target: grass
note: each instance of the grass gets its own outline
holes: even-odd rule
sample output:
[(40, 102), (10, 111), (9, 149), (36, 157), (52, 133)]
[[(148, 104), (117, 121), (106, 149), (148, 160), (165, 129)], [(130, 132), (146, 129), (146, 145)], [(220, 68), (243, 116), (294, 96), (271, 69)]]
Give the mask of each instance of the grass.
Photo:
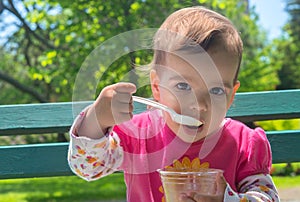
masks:
[(295, 187), (299, 187), (300, 189), (300, 176), (273, 176), (273, 180), (277, 188), (281, 189)]
[(0, 201), (7, 202), (5, 201), (14, 202), (77, 202), (102, 200), (113, 199), (121, 199), (125, 200), (126, 196), (126, 188), (124, 182), (122, 173), (117, 173), (95, 181), (91, 182), (87, 182), (75, 176), (61, 177), (39, 178), (18, 179), (0, 180)]
[[(0, 201), (7, 202), (5, 201), (14, 202), (89, 202), (103, 200), (125, 200), (126, 196), (126, 188), (123, 179), (123, 173), (117, 173), (92, 182), (87, 182), (75, 176), (61, 177), (39, 178), (18, 179), (0, 180)], [(292, 176), (284, 177), (272, 176), (277, 188), (281, 189), (299, 186), (300, 188), (300, 176), (290, 177)]]

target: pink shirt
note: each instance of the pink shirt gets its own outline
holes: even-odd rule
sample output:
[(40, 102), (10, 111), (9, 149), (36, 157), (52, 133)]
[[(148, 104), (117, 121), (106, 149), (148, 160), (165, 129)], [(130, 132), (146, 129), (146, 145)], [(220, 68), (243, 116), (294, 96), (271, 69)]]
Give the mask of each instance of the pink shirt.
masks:
[[(249, 183), (248, 176), (262, 176), (263, 180), (261, 185), (265, 186), (268, 190), (273, 199), (278, 199), (275, 188), (271, 179), (266, 180), (271, 168), (272, 157), (269, 143), (263, 130), (259, 128), (253, 130), (241, 123), (231, 119), (225, 119), (221, 130), (212, 135), (192, 144), (181, 141), (170, 129), (165, 123), (159, 110), (153, 110), (135, 116), (131, 121), (122, 124), (114, 127), (112, 132), (108, 139), (106, 144), (101, 142), (94, 144), (96, 140), (86, 140), (86, 138), (76, 137), (76, 128), (81, 124), (81, 120), (77, 120), (71, 130), (72, 136), (69, 152), (69, 163), (72, 170), (78, 175), (88, 180), (93, 180), (111, 173), (117, 170), (123, 170), (125, 180), (127, 187), (127, 201), (134, 202), (148, 201), (153, 202), (163, 201), (163, 190), (157, 169), (167, 166), (177, 167), (190, 166), (216, 168), (224, 170), (224, 176), (231, 188), (233, 192), (241, 192), (243, 185)], [(84, 169), (91, 165), (91, 163), (97, 165), (89, 169)], [(236, 193), (228, 193), (228, 197), (235, 194)], [(89, 141), (94, 142), (91, 147)], [(90, 161), (91, 158), (95, 158), (95, 161)], [(88, 151), (90, 156), (86, 157)], [(86, 163), (88, 158), (90, 164)], [(254, 183), (260, 182), (256, 180)]]
[[(124, 160), (121, 168), (124, 172), (129, 195), (128, 196), (129, 201), (141, 201), (146, 198), (153, 198), (156, 202), (164, 196), (159, 190), (161, 183), (158, 174), (156, 170), (172, 164), (176, 159), (181, 163), (184, 157), (191, 162), (195, 159), (200, 159), (200, 164), (206, 164), (211, 168), (216, 168), (224, 170), (224, 176), (233, 190), (237, 191), (237, 184), (243, 179), (248, 176), (258, 174), (269, 174), (272, 160), (270, 146), (265, 134), (263, 130), (259, 128), (252, 130), (240, 122), (230, 119), (226, 119), (223, 128), (217, 133), (205, 139), (192, 144), (188, 144), (180, 140), (164, 123), (162, 118), (153, 113), (148, 112), (135, 116), (130, 124), (128, 122), (119, 126), (114, 127), (114, 130), (118, 135), (121, 141), (120, 143), (124, 150)], [(203, 157), (199, 158), (201, 154)], [(203, 149), (202, 153), (199, 152)]]

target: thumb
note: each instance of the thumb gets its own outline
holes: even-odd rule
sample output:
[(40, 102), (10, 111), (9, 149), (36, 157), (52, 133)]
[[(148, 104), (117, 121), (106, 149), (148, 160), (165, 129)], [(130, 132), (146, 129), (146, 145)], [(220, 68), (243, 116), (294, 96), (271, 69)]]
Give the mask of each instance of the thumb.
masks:
[(120, 82), (115, 84), (114, 83), (113, 87), (116, 92), (121, 93), (128, 93), (132, 94), (136, 92), (136, 88), (135, 84), (127, 82)]

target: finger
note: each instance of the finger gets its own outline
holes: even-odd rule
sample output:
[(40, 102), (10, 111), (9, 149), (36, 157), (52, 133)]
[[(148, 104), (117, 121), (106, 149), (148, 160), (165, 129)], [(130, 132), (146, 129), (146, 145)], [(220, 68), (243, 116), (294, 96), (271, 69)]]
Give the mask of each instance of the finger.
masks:
[(133, 104), (128, 103), (124, 103), (116, 101), (116, 102), (111, 103), (113, 104), (111, 109), (114, 121), (117, 124), (119, 124), (123, 122), (128, 121), (133, 117), (133, 112), (132, 114), (133, 108)]
[(181, 194), (180, 195), (180, 200), (179, 198), (180, 202), (197, 202), (191, 198), (191, 197), (184, 193), (183, 193)]
[(125, 93), (115, 93), (112, 99), (112, 105), (111, 105), (113, 113), (132, 113), (133, 109), (132, 95)]
[(204, 196), (199, 195), (195, 195), (194, 200), (197, 202), (223, 202), (223, 196), (218, 195)]
[(119, 112), (117, 113), (113, 113), (113, 116), (115, 124), (120, 124), (126, 121), (132, 120), (130, 119), (133, 117), (132, 113), (125, 113)]
[(197, 202), (211, 202), (211, 199), (207, 197), (204, 197), (200, 195), (196, 194), (194, 197), (194, 200)]
[(119, 82), (121, 83), (117, 83), (113, 85), (114, 90), (118, 93), (127, 93), (132, 94), (136, 92), (136, 87), (133, 83), (123, 82)]
[(113, 100), (117, 103), (121, 103), (130, 104), (132, 103), (132, 95), (129, 93), (121, 93), (115, 92), (113, 96)]
[(132, 92), (133, 94), (136, 90), (136, 88), (134, 84), (130, 83), (118, 83), (114, 85), (113, 102), (129, 103), (130, 105), (132, 102)]
[(133, 104), (131, 103), (115, 102), (112, 107), (112, 110), (117, 113), (132, 113), (133, 111)]

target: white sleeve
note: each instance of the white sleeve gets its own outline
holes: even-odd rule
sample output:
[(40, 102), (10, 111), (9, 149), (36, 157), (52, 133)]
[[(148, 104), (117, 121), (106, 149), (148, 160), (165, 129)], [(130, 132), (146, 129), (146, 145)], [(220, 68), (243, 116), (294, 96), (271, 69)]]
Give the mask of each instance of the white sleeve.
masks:
[(82, 136), (78, 137), (77, 132), (85, 116), (85, 111), (83, 111), (76, 119), (73, 124), (70, 131), (70, 142), (68, 154), (68, 162), (71, 169), (75, 174), (84, 179), (88, 181), (95, 180), (110, 174), (118, 170), (122, 163), (123, 159), (123, 149), (120, 145), (120, 140), (117, 134), (113, 132), (99, 139), (92, 139)]
[(278, 202), (280, 201), (277, 190), (270, 175), (259, 174), (257, 175), (248, 176), (239, 183), (239, 193), (234, 192), (230, 187), (228, 184), (224, 195), (224, 202), (238, 202), (242, 201), (255, 202)]

